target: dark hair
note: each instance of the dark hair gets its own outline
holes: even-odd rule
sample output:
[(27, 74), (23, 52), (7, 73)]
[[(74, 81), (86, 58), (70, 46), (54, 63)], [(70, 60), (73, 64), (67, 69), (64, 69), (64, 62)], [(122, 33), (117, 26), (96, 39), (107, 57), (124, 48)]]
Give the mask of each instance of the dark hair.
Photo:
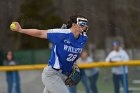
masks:
[(83, 49), (82, 52), (87, 52), (87, 49)]
[(68, 21), (67, 24), (67, 28), (71, 28), (73, 23), (77, 23), (77, 19), (78, 17), (82, 18), (86, 18), (84, 16), (80, 15), (72, 15), (74, 16), (70, 16)]
[(83, 52), (87, 52), (85, 53), (89, 54), (87, 49), (83, 49), (81, 53), (82, 54)]

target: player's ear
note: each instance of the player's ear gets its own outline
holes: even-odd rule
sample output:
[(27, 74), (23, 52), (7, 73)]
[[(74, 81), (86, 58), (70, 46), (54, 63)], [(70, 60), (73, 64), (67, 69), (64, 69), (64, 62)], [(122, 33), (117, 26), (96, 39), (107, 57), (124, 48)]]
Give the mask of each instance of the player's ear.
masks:
[(76, 27), (76, 23), (72, 23), (73, 28), (75, 25)]

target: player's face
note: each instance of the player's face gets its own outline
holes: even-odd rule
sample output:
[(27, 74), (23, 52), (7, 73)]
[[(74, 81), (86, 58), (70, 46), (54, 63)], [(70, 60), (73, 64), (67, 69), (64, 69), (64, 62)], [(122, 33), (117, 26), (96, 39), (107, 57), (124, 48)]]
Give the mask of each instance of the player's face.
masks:
[(121, 46), (115, 45), (117, 46), (113, 46), (113, 50), (117, 50), (118, 51), (120, 47)]
[(85, 26), (80, 26), (79, 24), (75, 24), (75, 29), (76, 31), (81, 33), (82, 32), (88, 28)]
[(81, 26), (79, 25), (82, 32), (87, 30), (88, 28), (88, 26)]
[(86, 51), (83, 51), (81, 54), (81, 58), (84, 59), (86, 59), (88, 55)]
[(88, 29), (88, 28), (87, 24), (88, 20), (84, 18), (77, 18), (77, 27), (80, 32), (82, 32)]

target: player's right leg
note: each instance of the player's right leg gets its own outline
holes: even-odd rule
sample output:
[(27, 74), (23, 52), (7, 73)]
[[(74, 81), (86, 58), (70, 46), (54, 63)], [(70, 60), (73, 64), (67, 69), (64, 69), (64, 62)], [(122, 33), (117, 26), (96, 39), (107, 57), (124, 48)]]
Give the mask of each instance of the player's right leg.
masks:
[(69, 93), (69, 91), (65, 84), (64, 85), (64, 80), (63, 82), (62, 78), (60, 74), (62, 74), (56, 71), (50, 67), (49, 66), (46, 70), (46, 67), (42, 74), (42, 81), (45, 86), (46, 89), (43, 91), (47, 90), (51, 93)]

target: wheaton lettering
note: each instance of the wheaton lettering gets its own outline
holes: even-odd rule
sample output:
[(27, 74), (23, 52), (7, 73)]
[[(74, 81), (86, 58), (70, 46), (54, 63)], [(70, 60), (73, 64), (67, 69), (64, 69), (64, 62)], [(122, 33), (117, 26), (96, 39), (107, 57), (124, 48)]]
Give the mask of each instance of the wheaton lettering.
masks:
[(82, 48), (75, 48), (71, 46), (65, 45), (64, 46), (64, 50), (69, 52), (76, 53), (81, 53), (82, 52)]

